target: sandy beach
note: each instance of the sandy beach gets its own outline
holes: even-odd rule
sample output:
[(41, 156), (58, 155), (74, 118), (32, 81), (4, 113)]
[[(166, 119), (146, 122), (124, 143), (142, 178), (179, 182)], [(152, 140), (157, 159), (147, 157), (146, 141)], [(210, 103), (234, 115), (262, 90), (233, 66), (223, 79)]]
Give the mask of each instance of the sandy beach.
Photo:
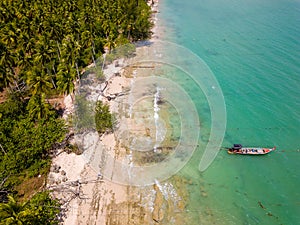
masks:
[[(96, 132), (91, 132), (82, 138), (88, 137), (84, 147), (84, 153), (80, 155), (63, 153), (57, 155), (53, 160), (51, 171), (48, 178), (47, 187), (55, 198), (59, 199), (62, 204), (63, 211), (61, 215), (62, 220), (62, 224), (105, 224), (109, 225), (136, 224), (161, 224), (160, 221), (167, 220), (176, 222), (173, 224), (183, 224), (183, 218), (180, 218), (180, 211), (184, 210), (185, 206), (185, 200), (187, 197), (184, 184), (189, 182), (179, 177), (172, 178), (172, 181), (163, 182), (148, 186), (139, 186), (139, 187), (124, 185), (113, 182), (103, 176), (102, 171), (97, 160), (100, 159), (95, 152), (89, 153), (90, 149), (96, 149), (101, 146), (113, 155), (115, 160), (126, 157), (131, 154), (122, 144), (115, 133), (103, 134), (100, 139)], [(125, 60), (121, 59), (105, 67), (103, 71), (105, 76), (106, 83), (93, 83), (89, 88), (89, 100), (94, 101), (100, 100), (109, 105), (111, 112), (116, 113), (120, 112), (120, 103), (118, 98), (109, 101), (104, 96), (116, 96), (121, 93), (125, 93), (130, 89), (135, 78), (134, 74), (128, 75), (128, 70), (126, 74), (122, 68)], [(157, 26), (158, 0), (150, 4), (153, 11), (153, 22), (155, 25), (153, 29), (153, 40), (159, 39), (159, 27)], [(63, 117), (67, 120), (74, 112), (74, 106), (71, 96), (67, 96), (64, 100), (65, 112)], [(99, 90), (103, 90), (104, 85), (107, 85), (102, 94), (99, 94)], [(139, 128), (147, 131), (145, 128)]]

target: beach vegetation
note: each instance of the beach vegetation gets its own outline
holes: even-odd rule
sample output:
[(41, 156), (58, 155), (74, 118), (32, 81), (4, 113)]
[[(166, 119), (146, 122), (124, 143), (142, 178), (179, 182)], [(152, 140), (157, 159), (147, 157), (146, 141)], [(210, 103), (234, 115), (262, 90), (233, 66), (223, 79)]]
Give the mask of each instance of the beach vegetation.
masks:
[(28, 109), (31, 100), (23, 102), (20, 100), (14, 99), (10, 99), (0, 105), (0, 142), (1, 146), (0, 157), (0, 182), (4, 181), (1, 186), (1, 190), (6, 190), (10, 192), (14, 192), (17, 185), (31, 178), (40, 175), (47, 174), (51, 161), (51, 151), (54, 144), (63, 140), (66, 132), (65, 124), (62, 119), (58, 118), (54, 110), (49, 113), (47, 119), (33, 120)]
[(122, 58), (129, 58), (134, 56), (136, 48), (134, 44), (130, 43), (128, 43), (123, 45), (115, 48), (111, 51), (105, 56), (105, 64), (109, 64), (113, 62), (114, 60)]
[(111, 113), (110, 112), (109, 107), (107, 104), (103, 104), (102, 101), (97, 101), (95, 109), (95, 119), (96, 129), (99, 134), (100, 135), (104, 134), (103, 133), (111, 131), (113, 127), (113, 117)]
[(77, 130), (79, 132), (83, 132), (89, 129), (91, 129), (95, 128), (94, 115), (95, 114), (94, 111), (92, 102), (88, 101), (85, 97), (84, 93), (80, 93), (82, 94), (77, 94), (75, 98), (75, 107), (76, 115), (74, 115), (73, 125)]
[(55, 200), (50, 197), (49, 192), (43, 191), (45, 192), (40, 192), (36, 194), (30, 199), (22, 202), (18, 202), (13, 196), (9, 195), (6, 202), (0, 203), (0, 224), (5, 224), (9, 225), (16, 224), (22, 224), (26, 225), (37, 224), (48, 224), (50, 225), (59, 224), (58, 216), (60, 211), (60, 204)]

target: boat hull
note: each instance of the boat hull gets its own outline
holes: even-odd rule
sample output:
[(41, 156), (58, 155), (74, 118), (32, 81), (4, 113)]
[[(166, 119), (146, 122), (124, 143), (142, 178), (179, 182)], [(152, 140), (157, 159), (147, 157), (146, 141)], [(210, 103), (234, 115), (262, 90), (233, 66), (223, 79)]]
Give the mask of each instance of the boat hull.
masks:
[(233, 154), (246, 155), (264, 155), (269, 153), (275, 150), (276, 148), (277, 147), (269, 148), (261, 148), (250, 147), (246, 148), (242, 148), (237, 150), (238, 149), (229, 148), (228, 151), (229, 154)]

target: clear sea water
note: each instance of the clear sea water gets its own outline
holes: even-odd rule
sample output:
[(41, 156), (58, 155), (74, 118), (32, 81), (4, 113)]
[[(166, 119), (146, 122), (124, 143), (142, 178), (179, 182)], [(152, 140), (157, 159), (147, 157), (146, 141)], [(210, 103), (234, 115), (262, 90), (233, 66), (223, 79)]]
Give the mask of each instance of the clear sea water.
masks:
[[(205, 172), (199, 172), (198, 165), (209, 136), (210, 115), (209, 106), (200, 105), (204, 97), (199, 88), (191, 86), (187, 90), (194, 100), (198, 110), (202, 128), (199, 147), (188, 164), (180, 171), (180, 175), (192, 181), (188, 187), (190, 194), (186, 211), (187, 224), (292, 224), (300, 224), (300, 70), (300, 0), (294, 0), (161, 0), (160, 5), (160, 12), (158, 16), (165, 32), (163, 39), (177, 43), (189, 49), (206, 62), (219, 82), (225, 98), (227, 114), (227, 126), (223, 146), (229, 146), (235, 143), (240, 143), (246, 146), (277, 146), (277, 150), (268, 155), (255, 157), (228, 155), (226, 151), (220, 151), (213, 163)], [(184, 83), (184, 76), (180, 84)]]

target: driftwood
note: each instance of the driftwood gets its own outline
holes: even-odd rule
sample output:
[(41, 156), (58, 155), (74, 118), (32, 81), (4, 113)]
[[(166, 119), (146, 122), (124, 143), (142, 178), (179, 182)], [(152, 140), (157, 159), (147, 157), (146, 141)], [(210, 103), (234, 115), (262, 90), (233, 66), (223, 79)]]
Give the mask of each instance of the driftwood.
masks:
[[(109, 101), (116, 99), (118, 97), (126, 95), (128, 93), (124, 92), (117, 93), (115, 94), (105, 95), (104, 92), (108, 86), (109, 82), (107, 81), (105, 81), (105, 85), (101, 91), (100, 92), (101, 96), (102, 96), (108, 100)], [(115, 74), (115, 76), (118, 76), (118, 74)]]
[(157, 223), (160, 223), (158, 220), (153, 218), (153, 221)]
[(101, 95), (102, 96), (108, 100), (109, 101), (116, 99), (118, 97), (123, 96), (127, 94), (126, 92), (122, 92), (114, 94), (106, 95), (104, 93), (105, 90), (108, 86), (108, 81), (105, 81), (105, 85), (103, 89), (100, 91)]
[(134, 65), (130, 67), (135, 68), (156, 68), (153, 66), (141, 66), (135, 65), (137, 66)]
[(119, 93), (118, 93), (110, 95), (103, 95), (105, 94), (101, 95), (104, 97), (109, 101), (114, 100), (118, 97), (123, 96), (129, 93), (124, 92), (121, 92)]
[(59, 193), (70, 193), (71, 195), (70, 197), (63, 200), (62, 199), (60, 200), (62, 204), (62, 208), (67, 208), (68, 205), (72, 200), (77, 198), (82, 200), (83, 199), (87, 199), (84, 195), (82, 191), (82, 185), (90, 183), (94, 183), (103, 182), (103, 180), (101, 179), (94, 179), (96, 180), (80, 181), (81, 180), (70, 181), (66, 183), (58, 185), (53, 185), (48, 187), (49, 190)]
[(68, 197), (64, 197), (63, 199), (57, 199), (59, 200), (61, 204), (60, 208), (60, 212), (57, 216), (57, 217), (59, 221), (63, 221), (63, 218), (66, 217), (66, 211), (68, 211), (70, 202), (74, 199), (78, 198), (79, 199), (87, 199), (83, 196), (81, 188), (81, 183), (78, 179), (77, 181), (71, 182), (69, 183), (71, 184), (65, 184), (57, 186), (53, 186), (48, 188), (49, 190), (54, 191), (58, 193), (69, 193)]
[(155, 148), (158, 150), (164, 150), (164, 149), (168, 150), (172, 150), (175, 148), (170, 146), (164, 146), (166, 147), (162, 146), (159, 146)]
[[(98, 177), (98, 179), (85, 181), (75, 180), (76, 181), (71, 181), (59, 185), (55, 185), (48, 187), (48, 189), (62, 195), (62, 198), (56, 198), (59, 200), (61, 204), (60, 208), (60, 212), (57, 216), (57, 218), (60, 222), (64, 222), (63, 221), (66, 216), (66, 213), (69, 209), (69, 205), (72, 200), (77, 199), (83, 200), (88, 199), (88, 198), (84, 196), (84, 194), (82, 190), (82, 185), (86, 184), (91, 183), (103, 182), (103, 180)], [(63, 195), (63, 193), (67, 193), (67, 196)]]
[(103, 89), (102, 88), (101, 93), (103, 93), (105, 89), (106, 89), (108, 85), (108, 81), (105, 81), (105, 85)]

